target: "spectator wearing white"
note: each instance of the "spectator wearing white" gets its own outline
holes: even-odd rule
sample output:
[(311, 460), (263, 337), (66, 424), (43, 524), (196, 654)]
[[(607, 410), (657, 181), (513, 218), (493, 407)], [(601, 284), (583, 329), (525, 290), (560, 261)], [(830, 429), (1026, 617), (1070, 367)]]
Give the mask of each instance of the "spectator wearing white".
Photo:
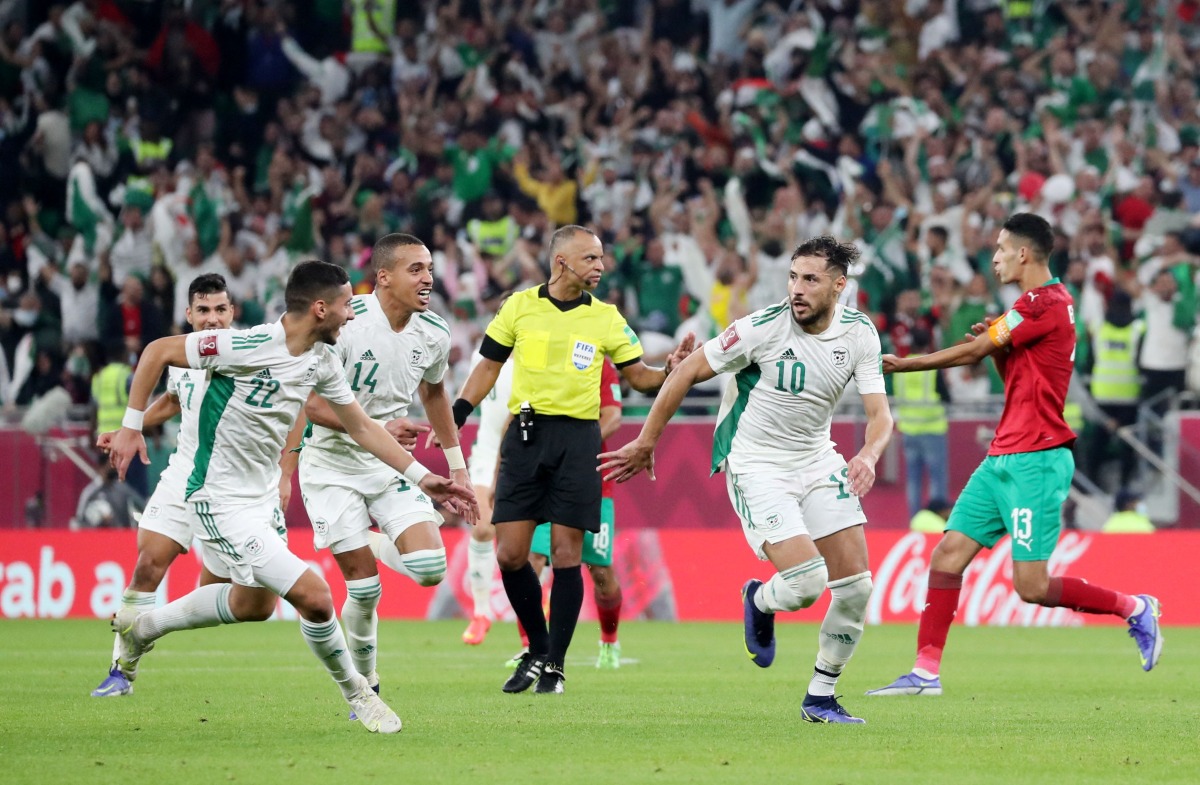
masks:
[(140, 206), (128, 203), (121, 212), (119, 234), (109, 254), (109, 262), (111, 266), (114, 285), (120, 287), (128, 276), (132, 274), (148, 278), (153, 260), (153, 233), (144, 216)]
[(55, 273), (48, 286), (59, 297), (62, 319), (62, 330), (64, 343), (71, 344), (97, 340), (99, 336), (98, 325), (99, 301), (99, 290), (95, 282), (89, 280), (89, 268), (84, 262), (76, 262), (70, 266), (69, 278)]
[(1150, 400), (1168, 389), (1184, 391), (1190, 338), (1190, 331), (1182, 328), (1177, 319), (1178, 286), (1173, 270), (1164, 267), (1155, 274), (1149, 287), (1143, 291), (1138, 304), (1145, 327), (1144, 337), (1140, 344), (1139, 365), (1143, 374), (1142, 400)]
[(759, 0), (693, 0), (692, 7), (701, 10), (709, 16), (709, 38), (708, 61), (713, 64), (722, 62), (730, 63), (739, 59), (745, 50), (744, 29), (759, 4)]
[(618, 164), (612, 159), (605, 159), (600, 166), (600, 177), (584, 187), (582, 196), (594, 220), (604, 213), (611, 213), (613, 229), (618, 231), (627, 224), (633, 205), (637, 185), (630, 180), (620, 178)]
[(318, 60), (305, 51), (286, 31), (286, 26), (281, 22), (278, 26), (278, 31), (282, 39), (282, 49), (287, 58), (310, 83), (318, 88), (320, 95), (320, 102), (323, 107), (332, 107), (345, 95), (350, 85), (351, 75), (345, 64), (345, 54), (341, 53)]

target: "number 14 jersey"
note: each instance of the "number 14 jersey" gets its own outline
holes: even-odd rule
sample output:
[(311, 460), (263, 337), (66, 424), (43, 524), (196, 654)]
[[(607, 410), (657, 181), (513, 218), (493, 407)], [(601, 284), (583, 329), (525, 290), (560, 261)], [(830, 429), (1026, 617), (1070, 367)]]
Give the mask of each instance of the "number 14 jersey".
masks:
[(810, 335), (794, 322), (789, 300), (734, 321), (725, 331), (703, 345), (707, 360), (716, 373), (735, 372), (735, 378), (726, 388), (718, 414), (711, 465), (713, 473), (727, 469), (739, 474), (758, 467), (802, 468), (833, 448), (830, 429), (833, 411), (852, 377), (861, 394), (884, 393), (880, 340), (875, 327), (864, 313), (836, 304), (831, 325), (822, 334)]

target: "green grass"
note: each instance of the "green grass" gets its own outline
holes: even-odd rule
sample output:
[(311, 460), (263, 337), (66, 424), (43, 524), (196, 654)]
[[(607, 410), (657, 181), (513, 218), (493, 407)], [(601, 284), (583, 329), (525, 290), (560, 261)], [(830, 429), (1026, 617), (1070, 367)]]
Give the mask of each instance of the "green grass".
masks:
[(1168, 628), (1165, 657), (1153, 674), (1140, 672), (1135, 647), (1120, 628), (1052, 629), (954, 629), (943, 676), (948, 693), (940, 698), (865, 698), (862, 692), (890, 681), (911, 665), (914, 627), (872, 627), (840, 687), (846, 706), (869, 721), (866, 726), (813, 726), (799, 721), (797, 709), (809, 676), (817, 634), (814, 625), (780, 625), (777, 663), (764, 672), (747, 661), (737, 625), (630, 623), (621, 628), (626, 666), (614, 673), (594, 670), (595, 624), (582, 624), (569, 660), (566, 696), (502, 695), (503, 661), (517, 649), (512, 625), (496, 625), (483, 647), (469, 648), (459, 642), (462, 623), (383, 623), (380, 638), (383, 694), (406, 723), (400, 735), (381, 738), (346, 720), (346, 706), (304, 644), (294, 623), (261, 624), (173, 634), (147, 656), (133, 697), (100, 700), (87, 695), (102, 677), (112, 639), (100, 621), (0, 621), (0, 782), (9, 783), (322, 783), (553, 783), (922, 783), (1195, 783), (1200, 777), (1200, 629)]

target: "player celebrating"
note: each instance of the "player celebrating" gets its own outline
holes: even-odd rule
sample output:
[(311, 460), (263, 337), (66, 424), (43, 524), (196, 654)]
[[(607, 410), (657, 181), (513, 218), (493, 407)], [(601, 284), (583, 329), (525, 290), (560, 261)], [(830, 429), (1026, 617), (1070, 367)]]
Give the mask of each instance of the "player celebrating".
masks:
[[(492, 623), (491, 598), (496, 562), (494, 547), (495, 529), (492, 520), (495, 481), (502, 435), (509, 419), (508, 402), (512, 388), (513, 364), (506, 363), (502, 366), (496, 383), (480, 404), (480, 418), (468, 462), (469, 473), (480, 509), (480, 520), (472, 527), (468, 550), (468, 580), (471, 590), (473, 606), (472, 618), (461, 638), (467, 645), (479, 645), (484, 641)], [(483, 358), (476, 354), (476, 361)]]
[(353, 667), (345, 638), (336, 620), (328, 585), (275, 536), (272, 525), (278, 510), (278, 454), (310, 391), (327, 398), (349, 435), (427, 494), (474, 518), (475, 509), (472, 491), (426, 470), (358, 405), (332, 350), (342, 326), (354, 317), (348, 276), (338, 265), (314, 261), (298, 264), (291, 274), (285, 292), (287, 311), (279, 322), (246, 330), (201, 332), (156, 340), (146, 348), (133, 380), (123, 427), (112, 442), (111, 462), (122, 477), (135, 455), (147, 461), (141, 430), (147, 398), (165, 367), (179, 364), (212, 372), (200, 410), (198, 447), (185, 492), (190, 517), (203, 542), (229, 570), (234, 584), (203, 586), (164, 607), (142, 613), (124, 607), (112, 619), (120, 638), (119, 668), (129, 673), (159, 637), (173, 631), (269, 618), (274, 592), (297, 608), (303, 637), (337, 684), (360, 721), (372, 732), (399, 732), (402, 722)]
[[(792, 255), (787, 300), (738, 320), (681, 364), (660, 391), (637, 439), (617, 451), (600, 455), (605, 476), (623, 483), (645, 469), (653, 479), (653, 451), (669, 418), (677, 410), (689, 388), (720, 373), (737, 373), (722, 401), (714, 436), (712, 471), (725, 471), (727, 490), (748, 542), (760, 559), (769, 559), (778, 572), (765, 583), (752, 579), (743, 586), (745, 648), (757, 666), (770, 667), (775, 655), (774, 613), (810, 607), (828, 586), (833, 598), (821, 626), (815, 670), (801, 708), (802, 720), (821, 723), (863, 723), (844, 709), (834, 695), (836, 683), (861, 638), (872, 585), (863, 526), (866, 520), (859, 499), (873, 487), (876, 463), (890, 439), (892, 424), (880, 366), (880, 340), (866, 315), (837, 303), (859, 251), (830, 237), (820, 237), (801, 244)], [(832, 412), (853, 377), (868, 417), (864, 447), (847, 463), (835, 450), (830, 435)]]
[[(208, 374), (184, 367), (169, 367), (166, 394), (158, 398), (145, 413), (144, 425), (154, 427), (182, 414), (177, 446), (138, 524), (138, 557), (131, 580), (122, 597), (122, 607), (144, 610), (154, 607), (156, 592), (170, 566), (178, 556), (187, 552), (193, 539), (184, 500), (184, 489), (193, 465), (197, 442), (199, 410), (208, 385)], [(186, 318), (193, 331), (228, 329), (235, 315), (223, 276), (211, 273), (199, 276), (189, 285)], [(94, 697), (116, 697), (132, 694), (134, 673), (124, 674), (117, 665), (119, 654), (119, 636), (114, 636), (113, 656), (107, 678), (90, 694)], [(229, 573), (215, 556), (204, 554), (199, 585), (229, 581)], [(107, 452), (117, 431), (100, 434), (97, 446)], [(284, 471), (280, 484), (281, 495), (290, 493), (291, 474)], [(286, 538), (286, 529), (280, 524), (279, 533)], [(287, 502), (281, 497), (281, 509)]]
[(1048, 263), (1054, 240), (1050, 224), (1032, 213), (1019, 213), (1007, 219), (999, 236), (992, 267), (1002, 284), (1017, 283), (1023, 292), (1014, 307), (988, 327), (975, 325), (976, 339), (918, 358), (883, 357), (884, 372), (920, 371), (974, 364), (991, 355), (1005, 381), (1005, 407), (987, 457), (972, 475), (951, 512), (945, 534), (931, 555), (927, 596), (918, 631), (917, 656), (913, 670), (886, 687), (870, 691), (867, 695), (941, 695), (940, 664), (949, 628), (956, 613), (965, 570), (982, 548), (991, 548), (1006, 533), (1012, 536), (1013, 585), (1025, 602), (1124, 617), (1140, 652), (1143, 670), (1152, 670), (1160, 655), (1163, 642), (1158, 623), (1159, 600), (1147, 595), (1130, 596), (1091, 584), (1079, 578), (1049, 576), (1047, 565), (1059, 538), (1061, 505), (1066, 500), (1074, 469), (1071, 449), (1076, 437), (1064, 420), (1063, 411), (1073, 366), (1076, 336), (1073, 300), (1064, 285), (1050, 274)]
[[(410, 487), (408, 481), (349, 437), (325, 399), (311, 394), (305, 410), (313, 427), (300, 454), (299, 471), (303, 501), (314, 528), (314, 548), (330, 548), (346, 581), (348, 595), (341, 614), (354, 665), (378, 693), (376, 607), (382, 594), (377, 564), (368, 539), (372, 518), (397, 550), (394, 567), (422, 586), (435, 586), (446, 574), (446, 555), (439, 531), (440, 518), (428, 496)], [(357, 318), (344, 327), (333, 350), (361, 407), (406, 446), (414, 444), (419, 433), (429, 429), (404, 419), (414, 398), (418, 393), (444, 451), (455, 482), (465, 487), (470, 485), (448, 397), (442, 385), (449, 355), (450, 333), (445, 321), (427, 310), (434, 277), (430, 252), (419, 239), (407, 234), (390, 234), (377, 241), (371, 257), (376, 279), (374, 293), (353, 298), (350, 305)]]

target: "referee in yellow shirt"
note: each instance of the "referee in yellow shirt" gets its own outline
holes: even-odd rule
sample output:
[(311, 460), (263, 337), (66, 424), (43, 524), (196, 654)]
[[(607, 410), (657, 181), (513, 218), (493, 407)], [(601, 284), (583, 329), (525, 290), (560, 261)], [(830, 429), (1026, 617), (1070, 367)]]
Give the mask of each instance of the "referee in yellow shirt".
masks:
[[(455, 423), (461, 426), (494, 385), (503, 364), (511, 357), (515, 364), (509, 410), (514, 416), (502, 440), (493, 516), (496, 527), (497, 559), (508, 599), (529, 637), (529, 650), (503, 688), (505, 692), (523, 692), (536, 682), (538, 693), (563, 693), (563, 664), (582, 606), (583, 586), (580, 566), (584, 531), (600, 531), (601, 484), (597, 456), (600, 450), (599, 387), (604, 356), (608, 355), (632, 387), (646, 393), (660, 388), (668, 372), (694, 349), (694, 336), (688, 335), (668, 358), (664, 370), (643, 364), (641, 342), (616, 308), (591, 296), (602, 276), (604, 250), (598, 236), (584, 227), (569, 224), (555, 231), (550, 244), (551, 276), (549, 283), (513, 294), (488, 326), (480, 351), (483, 359), (475, 366), (454, 406)], [(530, 544), (536, 525), (551, 521), (551, 544), (554, 579), (549, 624), (543, 612), (539, 579), (529, 562)]]

